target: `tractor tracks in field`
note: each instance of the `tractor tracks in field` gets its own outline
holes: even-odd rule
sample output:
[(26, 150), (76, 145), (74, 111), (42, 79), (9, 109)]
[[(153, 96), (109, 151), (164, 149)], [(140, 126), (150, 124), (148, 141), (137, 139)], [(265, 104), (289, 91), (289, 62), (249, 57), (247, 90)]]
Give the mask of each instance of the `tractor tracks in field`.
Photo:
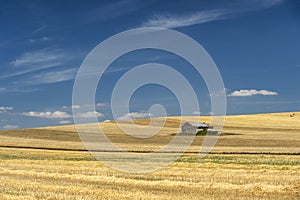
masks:
[[(47, 147), (23, 146), (3, 145), (0, 145), (0, 148), (19, 149), (30, 149), (34, 150), (55, 151), (63, 151), (84, 152), (93, 152), (114, 153), (154, 153), (156, 152), (151, 151), (145, 151), (139, 150), (141, 151), (133, 150), (129, 151), (131, 150), (124, 151), (120, 150), (121, 151), (101, 150), (95, 150), (77, 149), (65, 148)], [(244, 152), (224, 151), (223, 152), (219, 151), (221, 152), (212, 152), (206, 153), (208, 152), (203, 152), (203, 154), (210, 154), (239, 155), (300, 155), (300, 152)], [(163, 154), (176, 154), (180, 153), (193, 154), (199, 154), (199, 152), (197, 151), (177, 152), (175, 151), (166, 151), (162, 152), (158, 152), (155, 153)]]

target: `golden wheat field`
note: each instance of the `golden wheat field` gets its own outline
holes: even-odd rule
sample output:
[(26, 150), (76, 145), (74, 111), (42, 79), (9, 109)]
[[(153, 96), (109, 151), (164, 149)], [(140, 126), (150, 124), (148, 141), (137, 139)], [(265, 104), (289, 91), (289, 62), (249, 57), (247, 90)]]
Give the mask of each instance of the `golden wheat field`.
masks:
[[(149, 173), (128, 173), (111, 169), (95, 159), (84, 147), (73, 125), (68, 126), (0, 131), (0, 185), (0, 199), (75, 199), (79, 200), (88, 199), (275, 199), (300, 199), (300, 113), (283, 113), (248, 115), (226, 116), (223, 132), (212, 152), (204, 158), (200, 157), (198, 153), (204, 137), (198, 135), (186, 153), (165, 168)], [(100, 123), (110, 141), (127, 151), (144, 152), (156, 151), (162, 146), (168, 143), (178, 132), (180, 117), (168, 117), (164, 127), (159, 134), (145, 139), (132, 137), (122, 133), (115, 122)], [(135, 120), (135, 124), (144, 125), (149, 123), (148, 119)], [(198, 117), (183, 117), (184, 121), (197, 121)], [(210, 118), (204, 116), (199, 119), (208, 123)], [(88, 131), (90, 125), (80, 125)], [(132, 126), (123, 122), (125, 126)]]

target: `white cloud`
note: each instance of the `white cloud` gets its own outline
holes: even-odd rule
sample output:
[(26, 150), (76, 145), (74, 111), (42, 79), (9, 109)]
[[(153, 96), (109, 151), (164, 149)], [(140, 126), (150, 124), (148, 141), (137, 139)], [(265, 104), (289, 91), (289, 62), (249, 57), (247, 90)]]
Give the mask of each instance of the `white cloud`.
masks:
[(116, 119), (121, 120), (127, 120), (134, 119), (143, 118), (147, 118), (151, 117), (151, 113), (145, 112), (133, 112), (125, 114), (124, 115)]
[[(67, 112), (60, 111), (50, 112), (41, 112), (29, 111), (31, 112), (27, 112), (21, 113), (25, 116), (34, 117), (44, 118), (55, 119), (61, 119), (72, 118), (73, 115)], [(96, 117), (102, 117), (105, 115), (101, 113), (96, 111), (88, 111), (90, 112), (85, 112), (81, 113), (79, 112), (75, 114), (75, 117), (82, 118), (91, 118), (95, 116), (96, 114)], [(62, 120), (63, 122), (67, 122), (67, 120)]]
[(58, 123), (60, 124), (71, 124), (73, 122), (69, 120), (63, 120)]
[[(91, 109), (94, 107), (91, 105), (81, 105), (83, 106), (77, 105), (72, 105), (70, 106), (64, 106), (61, 108), (66, 109), (79, 109), (83, 107)], [(96, 104), (95, 106), (99, 108), (107, 107), (109, 104), (107, 103), (96, 103)]]
[(48, 118), (52, 119), (59, 118), (57, 119), (62, 118), (70, 118), (73, 116), (69, 114), (70, 113), (60, 111), (50, 112), (36, 112), (32, 111), (28, 112), (22, 113), (23, 115), (33, 117)]
[(17, 125), (6, 125), (2, 127), (5, 129), (17, 129), (20, 127)]
[(200, 115), (200, 112), (199, 111), (195, 111), (191, 114), (196, 115)]
[(98, 117), (102, 117), (105, 115), (101, 113), (96, 111), (90, 111), (88, 112), (81, 113), (77, 113), (76, 112), (75, 117), (82, 118), (91, 118), (95, 116)]
[(238, 97), (245, 96), (262, 95), (267, 96), (271, 96), (278, 95), (278, 93), (273, 91), (263, 90), (259, 90), (252, 89), (248, 90), (239, 90), (235, 91), (228, 95), (229, 96), (240, 96)]
[(4, 106), (0, 106), (0, 113), (7, 112), (7, 111), (15, 109), (12, 107)]

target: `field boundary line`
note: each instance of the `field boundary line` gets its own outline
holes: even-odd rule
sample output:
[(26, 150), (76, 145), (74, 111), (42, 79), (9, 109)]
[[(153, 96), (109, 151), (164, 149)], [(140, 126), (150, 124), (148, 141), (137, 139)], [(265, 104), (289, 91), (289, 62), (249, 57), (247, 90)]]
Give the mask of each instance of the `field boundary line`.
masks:
[[(60, 148), (50, 147), (40, 147), (20, 146), (16, 146), (4, 145), (0, 145), (0, 148), (7, 148), (14, 149), (12, 148), (19, 149), (29, 149), (40, 150), (59, 151), (70, 151), (85, 152), (89, 152), (89, 151), (89, 150), (83, 149)], [(210, 152), (207, 154), (227, 154), (231, 155), (235, 154), (240, 155), (285, 155), (300, 155), (300, 152)], [(110, 153), (108, 152), (115, 153), (149, 153), (153, 151), (131, 151), (129, 150), (126, 152), (119, 150), (121, 151), (116, 151), (98, 150), (91, 150), (90, 151), (97, 152), (104, 152)], [(188, 151), (186, 152), (182, 152), (180, 153), (191, 154), (199, 154), (199, 152), (195, 151)], [(175, 151), (167, 151), (163, 152), (157, 152), (162, 154), (167, 153), (171, 154), (174, 153), (179, 153)]]

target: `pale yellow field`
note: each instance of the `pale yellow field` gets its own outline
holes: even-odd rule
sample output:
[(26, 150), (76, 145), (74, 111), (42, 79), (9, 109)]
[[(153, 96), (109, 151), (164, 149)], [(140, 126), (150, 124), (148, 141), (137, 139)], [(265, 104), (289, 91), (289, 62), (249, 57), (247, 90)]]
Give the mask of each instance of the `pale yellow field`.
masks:
[[(227, 116), (223, 132), (211, 154), (202, 159), (198, 155), (203, 136), (197, 137), (187, 153), (164, 169), (145, 174), (135, 174), (112, 170), (93, 158), (84, 148), (73, 126), (55, 127), (9, 131), (0, 131), (0, 185), (0, 199), (275, 199), (300, 199), (300, 113), (295, 113), (294, 117), (290, 117), (290, 113), (280, 113), (276, 114), (249, 115), (239, 116)], [(124, 149), (135, 151), (149, 151), (156, 150), (171, 140), (178, 131), (179, 117), (169, 117), (163, 130), (157, 135), (151, 138), (139, 139), (123, 134), (113, 122), (100, 124), (110, 140)], [(196, 121), (197, 117), (184, 117), (184, 121)], [(148, 124), (148, 120), (137, 120), (136, 124)], [(201, 121), (209, 122), (209, 117), (201, 117)], [(82, 125), (88, 130), (89, 125)]]

